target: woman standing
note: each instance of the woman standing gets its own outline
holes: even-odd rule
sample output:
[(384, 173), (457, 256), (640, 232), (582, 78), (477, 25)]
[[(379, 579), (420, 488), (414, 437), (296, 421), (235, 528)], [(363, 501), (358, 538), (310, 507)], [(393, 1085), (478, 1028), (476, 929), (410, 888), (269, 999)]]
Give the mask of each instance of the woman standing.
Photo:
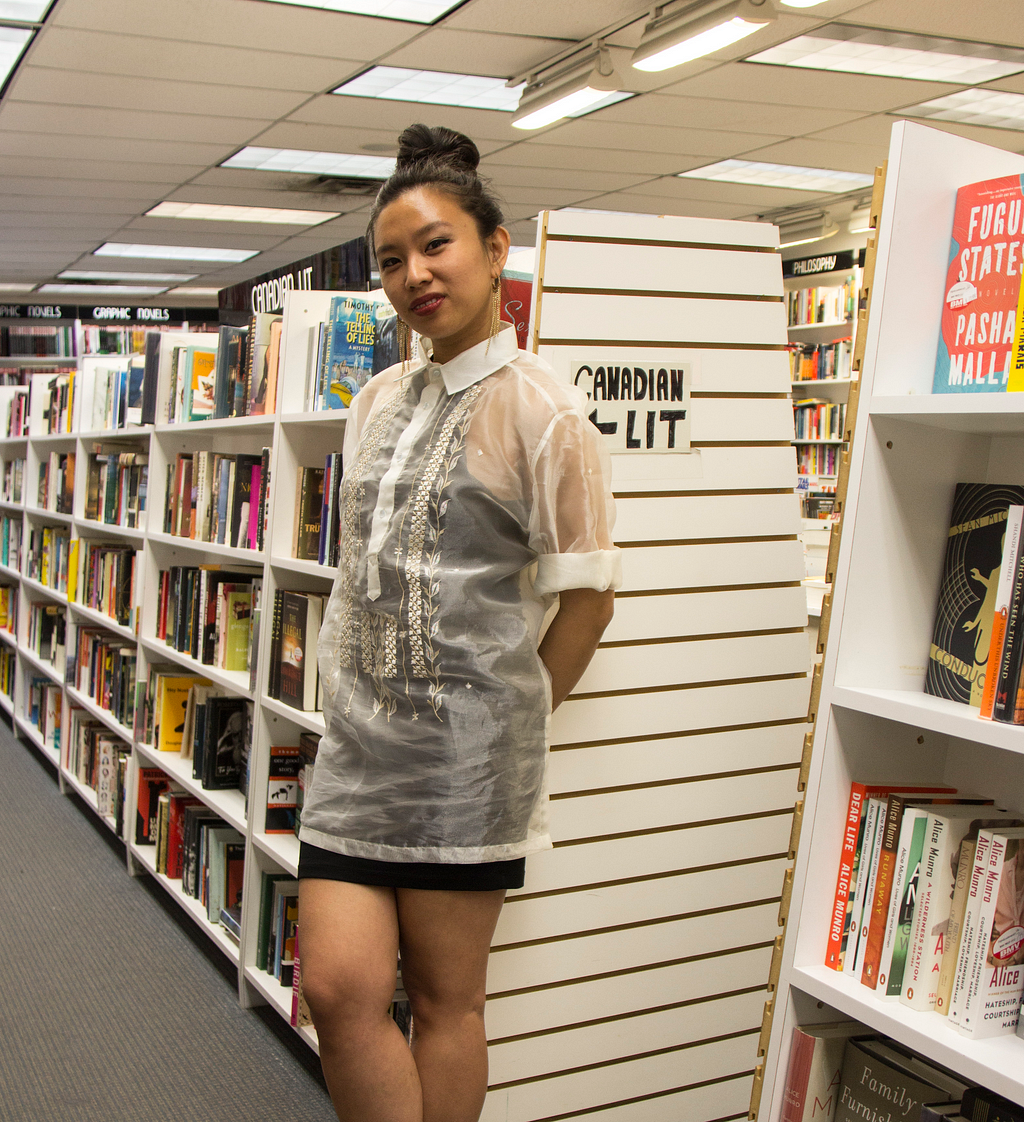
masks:
[[(422, 335), (429, 360), (383, 370), (354, 398), (346, 426), (339, 568), (320, 635), (318, 653), (327, 727), (303, 809), (299, 871), (302, 975), (335, 1108), (342, 1122), (477, 1122), (487, 1088), (487, 1061), (483, 1017), (488, 949), (507, 888), (522, 887), (526, 855), (549, 847), (545, 775), (548, 719), (585, 671), (612, 613), (620, 560), (611, 540), (613, 514), (607, 458), (578, 391), (559, 382), (544, 361), (518, 349), (514, 329), (498, 321), (500, 276), (510, 245), (499, 207), (477, 175), (477, 147), (461, 133), (415, 125), (402, 134), (396, 171), (377, 195), (368, 230), (383, 286), (405, 329)], [(415, 1022), (411, 1052), (388, 1013), (399, 955)], [(545, 615), (557, 603), (557, 612), (541, 638)]]

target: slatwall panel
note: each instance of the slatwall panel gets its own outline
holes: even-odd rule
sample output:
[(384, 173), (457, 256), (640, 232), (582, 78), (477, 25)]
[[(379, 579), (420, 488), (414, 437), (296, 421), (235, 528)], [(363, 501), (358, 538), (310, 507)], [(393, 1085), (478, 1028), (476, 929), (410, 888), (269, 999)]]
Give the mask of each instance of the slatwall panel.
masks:
[(525, 887), (510, 895), (498, 924), (489, 970), (490, 1083), (483, 1122), (539, 1122), (570, 1117), (605, 1122), (706, 1122), (746, 1115), (789, 840), (808, 695), (799, 528), (780, 266), (774, 229), (763, 225), (687, 219), (551, 213), (541, 224), (532, 336), (539, 352), (566, 378), (571, 358), (598, 346), (604, 363), (643, 359), (644, 348), (696, 363), (691, 400), (691, 454), (614, 455), (618, 542), (624, 551), (624, 584), (602, 645), (573, 695), (552, 718), (550, 775), (552, 851), (529, 858)]

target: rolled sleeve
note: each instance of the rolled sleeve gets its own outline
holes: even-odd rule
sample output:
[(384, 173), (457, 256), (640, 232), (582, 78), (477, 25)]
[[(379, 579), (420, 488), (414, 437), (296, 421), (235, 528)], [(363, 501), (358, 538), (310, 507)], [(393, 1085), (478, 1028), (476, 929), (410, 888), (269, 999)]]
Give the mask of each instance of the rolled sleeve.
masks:
[(622, 582), (621, 554), (618, 548), (606, 550), (598, 550), (586, 553), (546, 554), (539, 557), (534, 585), (535, 591), (542, 595), (557, 593), (568, 589), (587, 588), (601, 592), (618, 589)]

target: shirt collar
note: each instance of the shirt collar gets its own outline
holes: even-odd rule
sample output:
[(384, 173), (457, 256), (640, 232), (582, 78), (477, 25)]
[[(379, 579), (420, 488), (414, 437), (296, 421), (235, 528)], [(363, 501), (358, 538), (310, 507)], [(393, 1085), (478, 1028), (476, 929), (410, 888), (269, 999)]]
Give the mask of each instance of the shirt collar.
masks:
[[(470, 387), (510, 363), (518, 355), (518, 343), (515, 329), (512, 324), (502, 323), (498, 334), (461, 353), (445, 364), (436, 364), (429, 361), (425, 364), (427, 373), (439, 370), (448, 394), (453, 395)], [(424, 350), (429, 352), (431, 345), (429, 340), (423, 339)]]

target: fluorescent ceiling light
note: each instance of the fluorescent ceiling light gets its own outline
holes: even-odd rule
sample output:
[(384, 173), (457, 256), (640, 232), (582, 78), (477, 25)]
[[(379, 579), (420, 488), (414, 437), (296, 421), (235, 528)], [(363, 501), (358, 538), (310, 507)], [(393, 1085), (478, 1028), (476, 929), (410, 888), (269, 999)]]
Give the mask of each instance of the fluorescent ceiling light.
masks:
[(36, 283), (21, 283), (5, 282), (0, 284), (0, 292), (31, 292), (36, 287)]
[(678, 174), (679, 178), (690, 178), (831, 193), (842, 193), (873, 185), (875, 177), (866, 174), (742, 160), (729, 159)]
[(526, 86), (512, 120), (513, 127), (526, 130), (540, 128), (566, 117), (577, 117), (633, 96), (630, 92), (621, 92), (622, 80), (614, 68), (607, 48), (601, 48), (595, 57), (592, 53), (576, 63), (571, 63), (546, 78), (534, 77)]
[(79, 281), (121, 281), (145, 283), (163, 283), (184, 282), (194, 279), (199, 274), (101, 271), (87, 271), (70, 269), (60, 272), (57, 277), (62, 280)]
[(928, 101), (899, 111), (900, 115), (913, 116), (959, 123), (1024, 131), (1024, 95), (975, 88), (964, 90)]
[(805, 215), (789, 221), (780, 220), (778, 224), (780, 232), (780, 249), (819, 241), (836, 235), (839, 231), (838, 225), (833, 222), (830, 213), (823, 213)]
[(433, 22), (458, 5), (462, 0), (269, 0), (272, 2), (339, 12), (392, 19), (425, 24)]
[(66, 295), (126, 297), (131, 296), (143, 297), (158, 295), (166, 291), (166, 286), (120, 285), (60, 284), (49, 283), (41, 285), (38, 289), (39, 293), (46, 293)]
[(788, 7), (797, 8), (807, 8), (815, 6), (825, 1), (823, 0), (781, 0), (782, 4)]
[(0, 86), (4, 83), (16, 66), (26, 46), (36, 32), (30, 29), (0, 26)]
[(395, 170), (396, 158), (353, 154), (271, 148), (249, 146), (221, 163), (220, 167), (280, 172), (359, 177), (384, 180)]
[(201, 298), (214, 297), (218, 295), (220, 290), (218, 288), (206, 287), (178, 287), (167, 290), (165, 295), (169, 297), (179, 297), (187, 299), (192, 297)]
[(1024, 51), (1007, 47), (916, 35), (878, 29), (831, 24), (751, 56), (749, 62), (959, 84), (975, 84), (994, 80), (1024, 70)]
[(128, 243), (105, 243), (93, 252), (95, 256), (109, 256), (126, 258), (223, 262), (230, 263), (241, 263), (257, 255), (259, 251), (240, 250), (220, 248)]
[(146, 217), (156, 217), (219, 221), (242, 222), (305, 226), (312, 226), (339, 217), (341, 212), (298, 210), (276, 208), (176, 202), (164, 201), (144, 213)]
[(660, 72), (722, 49), (767, 25), (777, 17), (769, 0), (733, 0), (708, 12), (705, 4), (695, 14), (692, 8), (674, 16), (655, 16), (647, 24), (640, 42), (632, 57), (632, 67), (649, 72)]
[(852, 234), (857, 234), (870, 232), (872, 228), (870, 224), (871, 215), (869, 206), (853, 211), (850, 215), (848, 221), (848, 232)]
[(52, 0), (0, 0), (0, 21), (15, 21), (27, 23), (37, 23), (42, 21)]
[(487, 109), (511, 112), (516, 109), (525, 84), (509, 88), (504, 80), (491, 77), (383, 66), (376, 66), (333, 90), (333, 94), (370, 98)]

